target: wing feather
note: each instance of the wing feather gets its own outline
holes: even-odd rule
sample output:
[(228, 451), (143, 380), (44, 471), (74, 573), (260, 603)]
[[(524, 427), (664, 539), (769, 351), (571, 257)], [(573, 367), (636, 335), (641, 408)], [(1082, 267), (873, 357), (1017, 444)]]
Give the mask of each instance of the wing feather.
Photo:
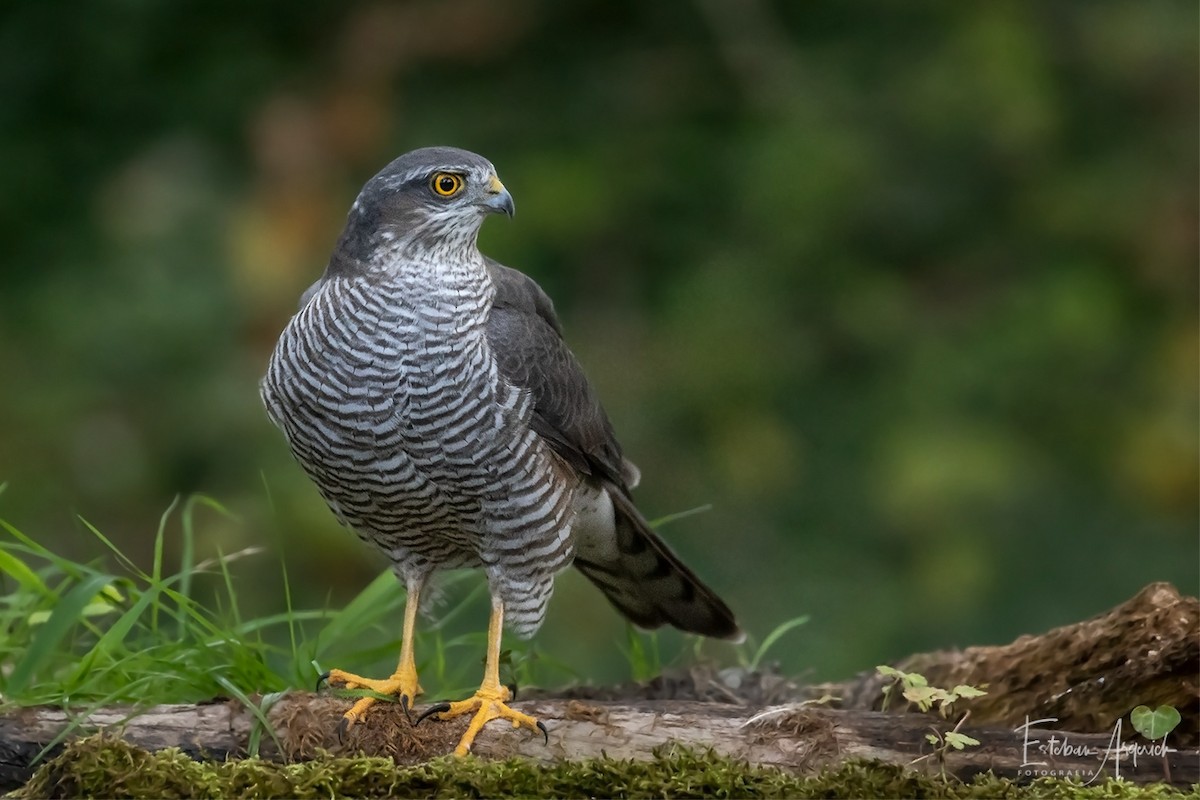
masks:
[(637, 484), (637, 468), (624, 458), (610, 421), (578, 362), (566, 344), (551, 300), (534, 280), (520, 272), (488, 259), (487, 266), (497, 291), (487, 324), (488, 340), (503, 377), (512, 384), (531, 393), (534, 407), (531, 424), (534, 430), (547, 441), (559, 456), (581, 474), (612, 482), (627, 490)]
[(497, 289), (486, 332), (503, 377), (511, 383), (531, 393), (533, 400), (532, 426), (565, 462), (588, 480), (600, 507), (608, 507), (609, 527), (588, 534), (581, 530), (575, 563), (620, 612), (636, 624), (649, 628), (670, 624), (683, 630), (713, 637), (740, 640), (742, 635), (728, 606), (678, 558), (638, 512), (628, 492), (637, 484), (638, 471), (622, 454), (609, 420), (577, 361), (565, 343), (550, 299), (531, 278), (489, 260), (488, 267)]

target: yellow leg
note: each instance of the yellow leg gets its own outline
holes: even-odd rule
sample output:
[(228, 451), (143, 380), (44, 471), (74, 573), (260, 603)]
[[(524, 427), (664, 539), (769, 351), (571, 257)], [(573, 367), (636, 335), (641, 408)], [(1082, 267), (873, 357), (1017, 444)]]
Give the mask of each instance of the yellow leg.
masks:
[(494, 719), (503, 718), (511, 721), (514, 728), (523, 727), (539, 731), (548, 738), (546, 728), (540, 721), (510, 708), (506, 702), (511, 699), (511, 692), (499, 682), (499, 663), (503, 616), (503, 603), (494, 597), (488, 633), (488, 644), (483, 683), (475, 694), (467, 700), (440, 704), (429, 709), (418, 718), (418, 723), (427, 716), (434, 715), (443, 720), (474, 712), (474, 716), (454, 752), (456, 756), (466, 756), (476, 736), (486, 723)]
[[(413, 642), (416, 619), (419, 603), (420, 581), (410, 581), (408, 585), (400, 656), (396, 670), (389, 678), (379, 680), (366, 678), (337, 669), (330, 670), (321, 677), (322, 681), (340, 685), (348, 689), (368, 689), (380, 694), (397, 696), (406, 715), (416, 696), (422, 693), (418, 680), (414, 657)], [(339, 734), (343, 733), (364, 717), (368, 709), (378, 701), (376, 697), (362, 697), (346, 712), (339, 727)]]

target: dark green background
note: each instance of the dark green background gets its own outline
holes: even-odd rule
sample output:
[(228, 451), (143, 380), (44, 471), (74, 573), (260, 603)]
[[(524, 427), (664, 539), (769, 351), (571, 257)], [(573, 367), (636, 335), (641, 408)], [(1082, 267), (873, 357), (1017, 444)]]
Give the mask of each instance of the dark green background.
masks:
[[(673, 523), (664, 532), (759, 636), (800, 613), (813, 619), (774, 650), (788, 670), (832, 679), (917, 650), (1003, 641), (1106, 610), (1155, 579), (1198, 590), (1197, 5), (1186, 2), (1028, 3), (538, 2), (98, 2), (9, 4), (0, 21), (0, 265), (0, 517), (79, 559), (101, 554), (74, 515), (80, 513), (145, 564), (159, 515), (177, 493), (207, 492), (239, 516), (202, 518), (201, 556), (281, 543), (301, 606), (344, 602), (383, 565), (336, 525), (260, 410), (256, 381), (300, 291), (319, 274), (358, 186), (395, 155), (419, 145), (456, 144), (489, 156), (517, 200), (516, 220), (487, 222), (482, 249), (536, 277), (556, 300), (566, 331), (645, 478), (637, 496), (651, 518), (711, 503), (711, 512)], [(577, 575), (563, 577), (540, 646), (594, 681), (624, 676), (619, 619)], [(277, 557), (266, 553), (237, 565), (244, 602), (261, 612), (282, 609)]]

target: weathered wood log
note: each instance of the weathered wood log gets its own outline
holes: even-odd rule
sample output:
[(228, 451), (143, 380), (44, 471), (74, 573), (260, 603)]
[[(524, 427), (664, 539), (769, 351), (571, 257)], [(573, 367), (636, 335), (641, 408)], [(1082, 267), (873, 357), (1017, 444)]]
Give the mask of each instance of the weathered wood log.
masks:
[[(537, 737), (493, 723), (478, 738), (474, 752), (491, 757), (520, 756), (542, 761), (593, 757), (647, 758), (655, 748), (673, 744), (713, 750), (751, 763), (807, 771), (855, 758), (870, 758), (966, 776), (984, 770), (1021, 780), (1043, 775), (1116, 776), (1139, 782), (1164, 780), (1177, 785), (1200, 783), (1200, 690), (1200, 603), (1165, 584), (1153, 584), (1110, 613), (1037, 636), (1023, 636), (1010, 645), (915, 655), (896, 666), (925, 676), (931, 685), (988, 684), (990, 693), (955, 710), (954, 719), (969, 708), (971, 722), (959, 731), (981, 741), (979, 746), (956, 750), (931, 744), (926, 735), (943, 736), (954, 724), (931, 715), (877, 713), (884, 680), (872, 672), (846, 683), (804, 688), (774, 674), (699, 669), (637, 685), (602, 689), (584, 687), (513, 704), (543, 720), (553, 734), (548, 746)], [(257, 715), (230, 700), (200, 705), (157, 706), (137, 714), (126, 708), (100, 709), (79, 720), (57, 709), (27, 709), (0, 716), (0, 787), (13, 788), (28, 779), (34, 761), (51, 744), (70, 736), (106, 729), (149, 751), (177, 746), (196, 758), (243, 756), (260, 740), (262, 756), (282, 760), (316, 758), (323, 752), (386, 755), (411, 764), (452, 750), (467, 721), (427, 722), (415, 729), (398, 705), (381, 704), (340, 743), (336, 726), (349, 700), (294, 692), (265, 710), (269, 728), (256, 730)], [(1127, 716), (1133, 705), (1166, 703), (1181, 711), (1182, 724), (1162, 742), (1149, 743), (1129, 728)], [(837, 697), (836, 708), (801, 701), (827, 693)], [(1041, 721), (1027, 730), (1026, 720)]]
[[(964, 726), (960, 731), (980, 740), (980, 746), (939, 751), (925, 736), (953, 729), (953, 723), (923, 716), (837, 710), (814, 704), (798, 704), (761, 710), (736, 705), (679, 701), (647, 701), (630, 703), (541, 700), (513, 704), (543, 721), (551, 731), (549, 745), (527, 731), (493, 723), (478, 738), (473, 752), (485, 757), (518, 756), (544, 762), (606, 756), (624, 759), (647, 759), (659, 747), (675, 745), (712, 750), (751, 763), (805, 772), (861, 757), (968, 777), (983, 770), (1022, 781), (1048, 774), (1099, 779), (1118, 776), (1136, 782), (1164, 781), (1182, 786), (1200, 782), (1200, 751), (1149, 752), (1150, 744), (1125, 730), (1118, 741), (1110, 735), (1087, 735), (1037, 728), (1028, 731)], [(22, 784), (32, 773), (34, 756), (70, 727), (74, 736), (103, 729), (149, 751), (178, 746), (194, 757), (226, 758), (246, 755), (257, 723), (252, 711), (230, 701), (210, 704), (156, 706), (135, 715), (125, 708), (102, 709), (74, 721), (59, 709), (27, 709), (0, 718), (0, 781), (6, 789)], [(388, 755), (403, 765), (450, 752), (467, 723), (427, 721), (415, 728), (397, 705), (380, 705), (340, 743), (336, 726), (349, 700), (298, 692), (280, 698), (266, 713), (272, 730), (259, 730), (262, 756), (278, 760), (319, 758), (322, 753)]]

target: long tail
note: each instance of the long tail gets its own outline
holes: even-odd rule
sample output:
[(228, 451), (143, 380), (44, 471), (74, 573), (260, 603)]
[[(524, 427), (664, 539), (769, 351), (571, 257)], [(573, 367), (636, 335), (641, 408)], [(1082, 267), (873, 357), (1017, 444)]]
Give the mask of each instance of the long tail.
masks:
[(612, 502), (614, 537), (599, 544), (578, 546), (574, 564), (608, 599), (627, 618), (640, 627), (651, 629), (667, 624), (684, 631), (711, 637), (739, 641), (744, 637), (729, 607), (682, 562), (650, 527), (627, 494), (616, 486), (606, 485), (603, 489)]

